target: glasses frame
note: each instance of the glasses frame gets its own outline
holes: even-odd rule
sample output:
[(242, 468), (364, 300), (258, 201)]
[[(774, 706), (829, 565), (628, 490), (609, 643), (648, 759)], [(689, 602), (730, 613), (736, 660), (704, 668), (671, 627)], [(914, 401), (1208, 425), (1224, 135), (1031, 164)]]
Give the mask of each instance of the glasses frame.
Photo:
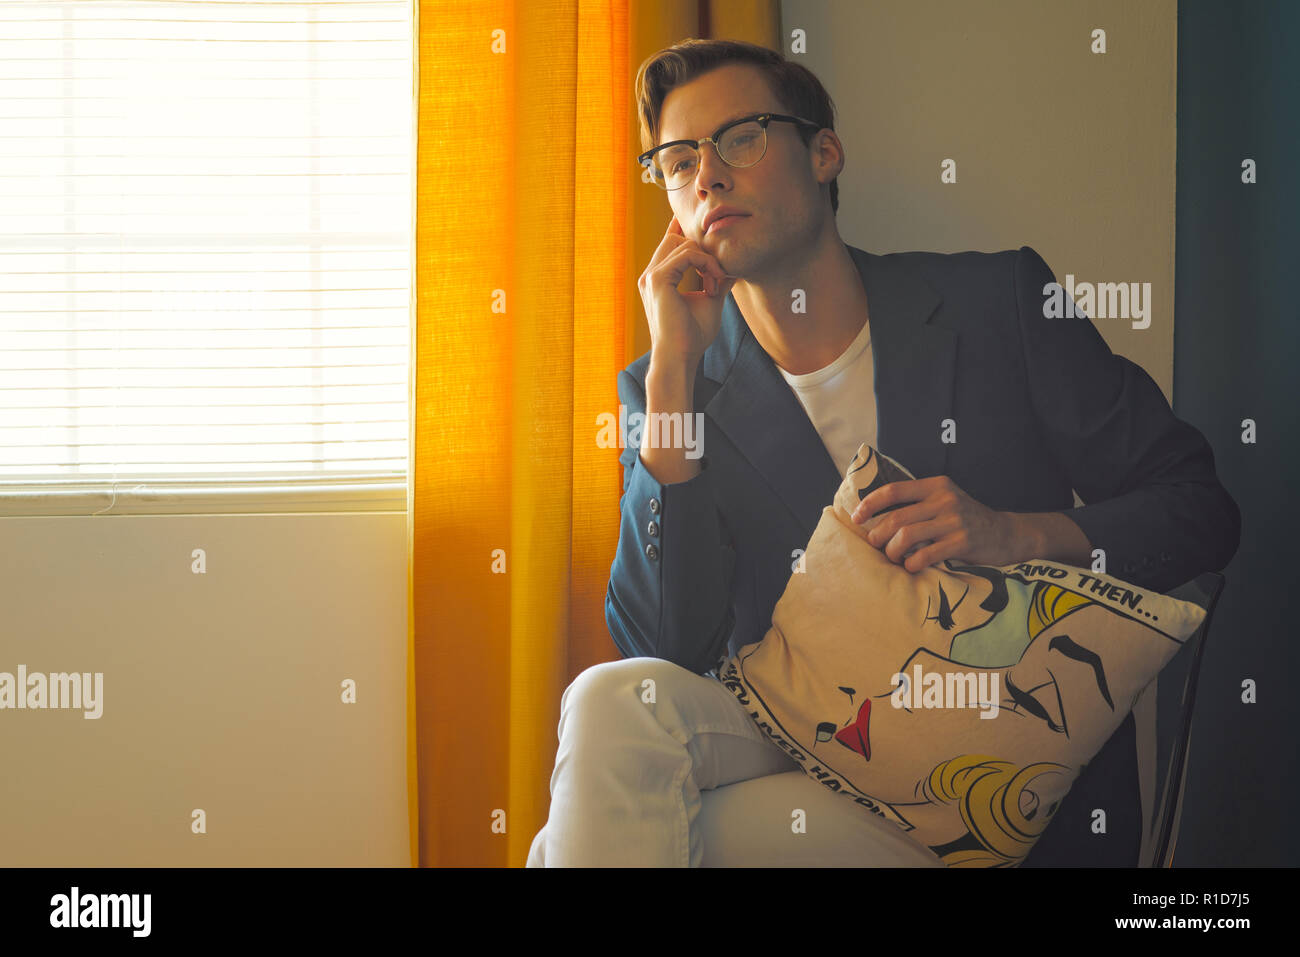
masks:
[[(766, 156), (767, 142), (767, 128), (771, 121), (786, 122), (810, 127), (816, 130), (822, 129), (821, 125), (813, 121), (797, 116), (774, 113), (758, 113), (731, 120), (719, 127), (711, 136), (697, 140), (683, 139), (666, 142), (637, 156), (637, 163), (640, 167), (651, 170), (653, 183), (665, 192), (683, 188), (687, 183), (671, 188), (653, 172), (653, 157), (661, 151), (670, 147), (685, 145), (690, 146), (700, 155), (704, 143), (711, 143), (721, 162), (733, 168), (748, 168), (758, 164)], [(723, 157), (719, 148), (719, 141), (723, 135), (733, 127), (750, 122), (758, 122), (762, 129), (764, 137), (763, 151), (753, 163), (740, 166), (730, 163)]]

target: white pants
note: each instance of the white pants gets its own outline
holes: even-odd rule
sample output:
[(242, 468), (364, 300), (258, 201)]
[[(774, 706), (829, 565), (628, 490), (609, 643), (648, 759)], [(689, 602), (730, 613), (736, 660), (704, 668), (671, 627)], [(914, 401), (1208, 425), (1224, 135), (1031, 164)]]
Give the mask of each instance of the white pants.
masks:
[(557, 758), (551, 784), (549, 820), (532, 841), (527, 866), (943, 866), (936, 854), (892, 824), (815, 781), (758, 729), (732, 692), (715, 679), (656, 658), (633, 658), (597, 665), (582, 672), (562, 694)]

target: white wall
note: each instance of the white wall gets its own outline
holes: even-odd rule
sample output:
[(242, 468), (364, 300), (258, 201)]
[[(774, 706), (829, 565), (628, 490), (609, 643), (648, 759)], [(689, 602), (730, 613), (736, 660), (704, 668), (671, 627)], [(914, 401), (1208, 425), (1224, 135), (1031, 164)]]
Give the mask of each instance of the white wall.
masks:
[[(0, 866), (409, 866), (406, 778), (406, 516), (404, 512), (267, 515), (0, 517), (0, 672), (103, 672), (103, 714), (96, 720), (68, 710), (0, 710)], [(341, 681), (356, 680), (356, 704), (341, 703)], [(191, 811), (206, 811), (206, 834), (191, 833)], [(193, 574), (191, 553), (205, 549), (206, 573)]]

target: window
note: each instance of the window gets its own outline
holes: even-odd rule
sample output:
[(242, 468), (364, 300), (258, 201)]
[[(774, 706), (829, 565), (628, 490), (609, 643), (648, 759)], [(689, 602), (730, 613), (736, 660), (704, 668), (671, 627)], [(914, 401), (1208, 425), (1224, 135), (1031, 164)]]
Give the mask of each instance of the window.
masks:
[(296, 3), (261, 0), (80, 0), (76, 2), (0, 2), (0, 515), (406, 508), (413, 246), (414, 3), (371, 0)]

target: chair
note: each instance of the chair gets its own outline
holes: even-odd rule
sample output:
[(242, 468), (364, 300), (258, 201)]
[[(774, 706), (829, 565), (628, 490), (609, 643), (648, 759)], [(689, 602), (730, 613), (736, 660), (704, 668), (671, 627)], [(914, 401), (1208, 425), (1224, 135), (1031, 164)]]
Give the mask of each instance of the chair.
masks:
[(1170, 597), (1192, 602), (1205, 609), (1206, 615), (1202, 624), (1157, 676), (1155, 712), (1155, 793), (1150, 814), (1147, 818), (1139, 867), (1172, 868), (1185, 788), (1198, 677), (1212, 616), (1225, 584), (1224, 575), (1212, 572), (1203, 574), (1168, 593)]

